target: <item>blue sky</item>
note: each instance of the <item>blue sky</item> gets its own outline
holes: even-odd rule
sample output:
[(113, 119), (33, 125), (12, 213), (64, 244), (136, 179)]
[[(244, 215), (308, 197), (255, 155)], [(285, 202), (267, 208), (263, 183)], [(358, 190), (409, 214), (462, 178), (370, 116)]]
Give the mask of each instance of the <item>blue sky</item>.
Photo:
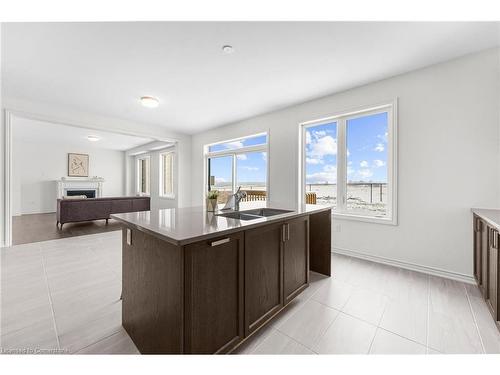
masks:
[[(347, 129), (346, 144), (348, 153), (347, 162), (348, 181), (387, 182), (387, 113), (381, 113), (352, 119), (347, 121)], [(306, 183), (335, 183), (337, 167), (337, 122), (310, 127), (306, 130)]]
[[(387, 113), (381, 113), (348, 120), (346, 142), (348, 152), (347, 165), (348, 181), (381, 182), (387, 182)], [(330, 123), (307, 128), (306, 135), (306, 183), (335, 183), (337, 178), (337, 122)], [(238, 184), (253, 182), (265, 183), (267, 175), (266, 170), (266, 152), (253, 152), (237, 156), (237, 166)], [(215, 176), (217, 183), (230, 183), (232, 178), (232, 156), (211, 158), (211, 175)], [(210, 152), (237, 149), (247, 146), (266, 144), (266, 135), (253, 137), (209, 146)]]

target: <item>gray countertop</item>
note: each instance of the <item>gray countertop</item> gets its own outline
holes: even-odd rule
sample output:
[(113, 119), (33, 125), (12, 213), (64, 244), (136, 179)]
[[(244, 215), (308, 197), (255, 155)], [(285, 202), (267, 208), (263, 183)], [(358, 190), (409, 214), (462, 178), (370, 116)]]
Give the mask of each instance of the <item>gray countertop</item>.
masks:
[(166, 209), (159, 209), (148, 211), (117, 214), (112, 214), (111, 218), (118, 220), (145, 232), (152, 234), (176, 245), (183, 245), (204, 239), (232, 233), (264, 225), (267, 223), (279, 221), (332, 209), (332, 206), (308, 205), (300, 205), (296, 207), (289, 207), (264, 201), (241, 202), (240, 211), (262, 207), (292, 210), (290, 212), (268, 217), (264, 217), (252, 220), (241, 220), (223, 217), (217, 214), (232, 212), (230, 211), (207, 212), (203, 206)]
[(500, 209), (491, 209), (477, 208), (473, 208), (472, 211), (473, 213), (481, 218), (487, 222), (490, 226), (494, 227), (499, 230), (500, 230)]

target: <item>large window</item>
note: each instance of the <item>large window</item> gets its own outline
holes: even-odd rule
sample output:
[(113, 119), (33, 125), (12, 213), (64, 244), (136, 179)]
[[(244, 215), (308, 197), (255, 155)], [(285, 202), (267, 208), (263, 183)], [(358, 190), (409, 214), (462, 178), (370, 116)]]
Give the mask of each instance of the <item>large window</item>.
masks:
[(160, 153), (160, 197), (170, 198), (174, 197), (174, 161), (174, 154), (173, 150), (168, 152)]
[(337, 116), (324, 120), (310, 122), (303, 125), (303, 199), (306, 203), (334, 205), (334, 213), (348, 217), (396, 223), (396, 197), (395, 158), (396, 152), (393, 104), (378, 107)]
[(137, 166), (136, 170), (137, 182), (137, 191), (139, 195), (150, 195), (150, 156), (137, 159)]
[(241, 189), (247, 192), (247, 200), (267, 200), (267, 134), (259, 135), (213, 144), (206, 147), (207, 183), (207, 191), (215, 190), (219, 191), (218, 203), (225, 203), (228, 197), (236, 191), (241, 185)]

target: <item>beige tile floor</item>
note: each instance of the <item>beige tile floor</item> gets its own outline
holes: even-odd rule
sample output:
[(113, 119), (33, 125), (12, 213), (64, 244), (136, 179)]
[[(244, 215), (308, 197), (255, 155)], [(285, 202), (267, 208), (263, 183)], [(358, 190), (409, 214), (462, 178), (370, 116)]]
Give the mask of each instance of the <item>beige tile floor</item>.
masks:
[[(460, 353), (500, 353), (500, 335), (477, 288), (471, 285), (338, 255), (332, 255), (333, 278), (327, 278), (311, 272), (311, 285), (265, 328), (235, 351), (241, 354), (411, 354)], [(1, 308), (0, 347), (4, 353), (20, 353), (135, 354), (139, 352), (121, 326), (121, 237), (120, 232), (104, 233), (15, 246), (1, 250)]]

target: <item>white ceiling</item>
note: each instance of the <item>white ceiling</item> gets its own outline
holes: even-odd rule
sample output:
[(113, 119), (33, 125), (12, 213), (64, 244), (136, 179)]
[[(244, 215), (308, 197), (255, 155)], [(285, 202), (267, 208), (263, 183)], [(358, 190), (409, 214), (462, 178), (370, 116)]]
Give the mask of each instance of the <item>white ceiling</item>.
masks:
[[(4, 95), (36, 101), (44, 101), (72, 108), (134, 121), (161, 125), (182, 133), (193, 133), (371, 82), (498, 45), (498, 25), (494, 23), (445, 23), (291, 22), (126, 22), (120, 23), (31, 23), (3, 24), (3, 67)], [(144, 95), (157, 96), (162, 103), (155, 110), (140, 107), (138, 98)], [(228, 55), (222, 53), (221, 47), (226, 44), (234, 45), (235, 53)]]
[[(123, 151), (146, 144), (153, 141), (152, 139), (94, 130), (58, 124), (18, 117), (14, 117), (13, 130), (13, 136), (14, 140), (20, 140), (28, 142), (53, 144), (56, 143), (77, 146)], [(91, 142), (86, 138), (90, 135), (98, 136), (100, 140), (96, 142)]]

